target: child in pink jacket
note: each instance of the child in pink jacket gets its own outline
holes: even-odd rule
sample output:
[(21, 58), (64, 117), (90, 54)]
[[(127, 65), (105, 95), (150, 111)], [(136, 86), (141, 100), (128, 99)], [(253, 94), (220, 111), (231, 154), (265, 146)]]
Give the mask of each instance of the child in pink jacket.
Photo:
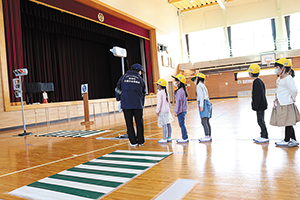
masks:
[(158, 117), (158, 125), (159, 127), (163, 127), (163, 139), (159, 140), (158, 143), (165, 143), (170, 142), (172, 141), (171, 136), (172, 130), (171, 123), (173, 120), (172, 116), (170, 112), (170, 105), (169, 96), (166, 88), (167, 84), (166, 80), (162, 79), (159, 79), (156, 83), (157, 91), (158, 89), (157, 98), (157, 103), (156, 114)]

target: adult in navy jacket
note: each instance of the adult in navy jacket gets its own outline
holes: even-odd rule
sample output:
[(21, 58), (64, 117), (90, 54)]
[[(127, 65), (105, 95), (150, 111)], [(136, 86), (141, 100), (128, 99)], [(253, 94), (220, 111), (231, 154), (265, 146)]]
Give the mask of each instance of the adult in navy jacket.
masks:
[[(143, 72), (143, 67), (139, 64), (134, 64), (131, 66), (131, 70), (127, 71), (119, 80), (117, 84), (116, 91), (116, 97), (117, 101), (121, 101), (121, 105), (126, 123), (128, 137), (132, 146), (137, 146), (137, 145), (141, 146), (145, 143), (144, 136), (143, 111), (146, 91), (145, 90), (145, 83), (141, 75)], [(135, 119), (137, 131), (136, 135), (133, 125), (133, 116)]]

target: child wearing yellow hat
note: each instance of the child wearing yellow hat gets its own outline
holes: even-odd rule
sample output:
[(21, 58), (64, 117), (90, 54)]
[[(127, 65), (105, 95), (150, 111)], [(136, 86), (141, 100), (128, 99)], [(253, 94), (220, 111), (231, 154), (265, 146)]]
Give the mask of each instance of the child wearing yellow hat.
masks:
[(170, 107), (169, 94), (168, 96), (166, 85), (167, 87), (167, 83), (165, 79), (159, 79), (156, 83), (156, 87), (158, 91), (157, 96), (157, 103), (156, 114), (158, 117), (158, 125), (159, 127), (163, 127), (163, 139), (159, 140), (158, 143), (165, 143), (170, 142), (172, 141), (171, 136), (172, 130), (171, 123), (173, 120), (173, 118), (170, 112)]
[(185, 85), (186, 81), (186, 79), (183, 75), (179, 74), (175, 76), (171, 76), (175, 79), (174, 84), (177, 88), (175, 92), (175, 110), (174, 108), (175, 115), (178, 119), (179, 127), (180, 125), (182, 135), (182, 139), (179, 139), (175, 142), (180, 143), (185, 143), (189, 142), (187, 131), (185, 124), (185, 117), (187, 113), (188, 108), (187, 103), (187, 96), (188, 96)]
[(197, 75), (190, 79), (195, 83), (196, 87), (197, 99), (200, 117), (201, 119), (201, 123), (204, 129), (205, 137), (199, 139), (199, 142), (208, 142), (212, 141), (211, 132), (211, 127), (209, 121), (212, 115), (212, 105), (209, 100), (209, 97), (207, 89), (205, 85), (204, 86), (205, 78), (206, 78), (204, 74), (200, 73), (197, 73)]
[(291, 63), (288, 59), (284, 58), (280, 58), (279, 60), (275, 61), (275, 72), (278, 76), (277, 82), (276, 97), (274, 101), (274, 107), (272, 111), (270, 123), (271, 125), (280, 126), (285, 126), (285, 138), (278, 142), (274, 142), (278, 146), (287, 146), (291, 147), (298, 146), (299, 142), (296, 139), (295, 132), (293, 127), (300, 119), (300, 115), (298, 109), (295, 104), (296, 98), (298, 91), (295, 83), (293, 79), (294, 75), (294, 72), (291, 67), (292, 67)]
[(267, 103), (265, 85), (263, 81), (259, 78), (260, 68), (260, 66), (256, 64), (251, 64), (247, 71), (249, 74), (250, 78), (255, 79), (253, 80), (252, 89), (252, 103), (251, 101), (252, 110), (256, 111), (258, 125), (259, 125), (261, 130), (260, 135), (260, 137), (252, 140), (256, 142), (257, 143), (264, 143), (269, 142), (268, 134), (264, 118), (265, 112), (267, 108)]

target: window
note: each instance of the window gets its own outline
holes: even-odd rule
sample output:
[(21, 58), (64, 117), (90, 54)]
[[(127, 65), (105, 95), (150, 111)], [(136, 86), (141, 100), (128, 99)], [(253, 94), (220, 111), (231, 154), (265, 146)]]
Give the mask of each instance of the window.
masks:
[(220, 59), (229, 57), (229, 50), (227, 47), (225, 37), (224, 29), (225, 28), (221, 27), (219, 28), (209, 29), (201, 31), (195, 32), (189, 34), (190, 59), (191, 63), (203, 61)]
[(231, 28), (232, 48), (232, 52), (234, 57), (242, 56), (259, 54), (261, 52), (271, 51), (274, 50), (274, 45), (272, 33), (271, 20), (269, 19), (265, 19), (263, 20), (259, 20), (240, 24), (232, 25)]
[(297, 14), (291, 14), (290, 17), (290, 40), (291, 48), (294, 49), (300, 49), (300, 22), (300, 13), (295, 13)]

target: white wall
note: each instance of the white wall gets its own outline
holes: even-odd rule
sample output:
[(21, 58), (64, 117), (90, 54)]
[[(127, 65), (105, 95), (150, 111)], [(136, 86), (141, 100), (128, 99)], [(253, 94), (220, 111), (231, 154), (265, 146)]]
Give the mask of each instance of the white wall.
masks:
[(160, 70), (161, 78), (168, 80), (172, 80), (170, 76), (175, 74), (177, 66), (180, 60), (181, 51), (180, 46), (180, 36), (179, 21), (176, 8), (171, 5), (165, 0), (104, 0), (100, 0), (103, 2), (113, 7), (152, 25), (157, 28), (157, 43), (163, 44), (168, 47), (168, 56), (175, 60), (175, 69), (162, 66), (161, 59), (161, 53), (158, 53), (158, 58)]
[(300, 0), (236, 0), (231, 2), (226, 3), (226, 10), (222, 10), (218, 5), (208, 7), (201, 9), (189, 11), (183, 13), (184, 18), (183, 23), (183, 32), (184, 34), (201, 30), (225, 26), (251, 21), (262, 19), (271, 18), (275, 18), (281, 15), (282, 16), (290, 14), (297, 12), (300, 12)]
[[(276, 18), (277, 38), (278, 39), (286, 38), (285, 24), (281, 17), (293, 13), (300, 12), (300, 0), (237, 0), (226, 3), (226, 10), (223, 10), (217, 5), (191, 11), (183, 12), (182, 17), (182, 27), (180, 27), (179, 20), (176, 9), (165, 0), (100, 0), (107, 4), (144, 21), (156, 27), (157, 29), (157, 42), (166, 46), (168, 46), (169, 55), (162, 53), (158, 53), (158, 58), (160, 69), (161, 78), (168, 80), (172, 80), (169, 75), (175, 75), (177, 66), (181, 59), (181, 55), (186, 52), (181, 52), (181, 42), (183, 43), (183, 51), (185, 51), (185, 39), (183, 35), (181, 41), (180, 32), (184, 34), (196, 31), (218, 27), (224, 27), (240, 23), (256, 20), (270, 18)], [(161, 66), (161, 55), (171, 56), (175, 61), (175, 69)]]
[[(159, 52), (158, 55), (158, 59), (160, 74), (160, 78), (162, 78), (168, 81), (170, 81), (174, 79), (170, 76), (172, 75), (176, 75), (177, 67), (180, 61), (180, 37), (179, 33), (171, 35), (160, 30), (157, 30), (157, 41), (158, 43), (166, 45), (168, 53), (164, 52)], [(162, 61), (161, 57), (164, 56), (165, 58), (170, 57), (171, 57), (174, 62), (173, 63), (173, 68), (169, 67), (162, 66)]]
[(158, 29), (168, 33), (178, 33), (178, 22), (176, 14), (176, 9), (172, 6), (168, 4), (167, 0), (101, 0), (101, 2), (105, 3), (126, 13), (130, 15), (140, 19), (154, 26)]

